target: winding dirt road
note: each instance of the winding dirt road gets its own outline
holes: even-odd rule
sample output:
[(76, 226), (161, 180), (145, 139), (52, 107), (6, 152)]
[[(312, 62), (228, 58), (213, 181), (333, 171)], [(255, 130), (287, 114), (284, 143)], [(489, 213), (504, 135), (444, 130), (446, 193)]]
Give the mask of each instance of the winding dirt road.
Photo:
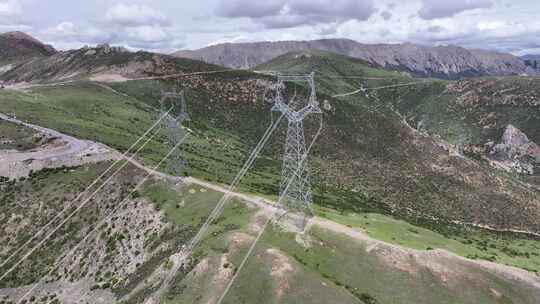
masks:
[(0, 176), (11, 178), (27, 177), (31, 171), (37, 171), (47, 168), (58, 168), (64, 166), (70, 167), (77, 166), (88, 163), (93, 163), (120, 158), (120, 154), (107, 146), (91, 141), (78, 139), (51, 129), (24, 122), (0, 113), (0, 120), (4, 120), (13, 123), (24, 126), (46, 135), (51, 141), (45, 145), (33, 150), (24, 152), (9, 150), (0, 150)]

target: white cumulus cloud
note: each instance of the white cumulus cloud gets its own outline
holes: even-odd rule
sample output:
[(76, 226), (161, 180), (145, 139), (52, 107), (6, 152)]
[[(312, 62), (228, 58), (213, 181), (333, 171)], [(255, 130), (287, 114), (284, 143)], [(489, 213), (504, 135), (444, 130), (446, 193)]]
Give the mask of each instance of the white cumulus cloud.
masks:
[(268, 0), (261, 2), (250, 0), (221, 0), (216, 10), (218, 16), (230, 18), (248, 18), (255, 22), (263, 25), (267, 28), (290, 28), (304, 25), (325, 24), (355, 20), (361, 21), (366, 20), (376, 11), (373, 0), (334, 0), (330, 3), (326, 0)]
[(429, 20), (450, 17), (465, 11), (484, 8), (489, 8), (493, 6), (492, 0), (422, 0), (422, 6), (419, 12), (419, 16), (423, 19)]
[(105, 15), (106, 21), (112, 24), (127, 26), (139, 26), (154, 25), (167, 26), (171, 24), (164, 14), (150, 7), (145, 5), (129, 4), (119, 3), (108, 9)]
[(128, 37), (138, 42), (148, 42), (152, 43), (159, 42), (166, 40), (169, 36), (164, 30), (164, 29), (158, 26), (141, 26), (139, 27), (131, 28), (127, 33)]
[(20, 15), (22, 12), (21, 6), (20, 5), (17, 1), (13, 0), (3, 0), (5, 1), (0, 1), (0, 17), (8, 17)]
[(15, 29), (18, 27), (25, 27), (26, 25), (24, 21), (22, 21), (23, 11), (21, 5), (18, 1), (14, 0), (0, 0), (0, 26), (15, 27)]

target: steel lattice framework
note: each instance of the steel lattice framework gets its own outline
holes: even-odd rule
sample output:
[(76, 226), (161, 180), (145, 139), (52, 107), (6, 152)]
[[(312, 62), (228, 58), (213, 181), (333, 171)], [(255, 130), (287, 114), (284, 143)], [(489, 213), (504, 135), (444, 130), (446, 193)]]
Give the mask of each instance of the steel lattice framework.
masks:
[[(280, 186), (280, 200), (285, 208), (290, 211), (302, 213), (307, 216), (311, 216), (312, 212), (311, 205), (313, 201), (311, 189), (309, 167), (307, 161), (307, 153), (303, 122), (306, 117), (311, 114), (322, 114), (316, 95), (314, 77), (313, 73), (309, 75), (277, 75), (278, 82), (274, 105), (271, 111), (281, 112), (287, 118), (288, 122), (286, 141), (284, 151), (282, 173), (282, 180)], [(297, 109), (300, 103), (295, 100), (296, 96), (291, 99), (286, 103), (281, 91), (285, 86), (285, 82), (307, 82), (310, 89), (310, 95), (306, 105)]]
[[(162, 92), (160, 101), (161, 109), (161, 115), (165, 115), (161, 127), (165, 130), (169, 146), (175, 146), (185, 137), (186, 132), (182, 127), (182, 122), (189, 120), (189, 116), (187, 113), (187, 109), (184, 95), (184, 91), (179, 92), (179, 93), (174, 90), (171, 92)], [(187, 166), (187, 162), (182, 156), (181, 151), (177, 150), (174, 154), (170, 156), (169, 169), (175, 174), (179, 176), (182, 175)]]

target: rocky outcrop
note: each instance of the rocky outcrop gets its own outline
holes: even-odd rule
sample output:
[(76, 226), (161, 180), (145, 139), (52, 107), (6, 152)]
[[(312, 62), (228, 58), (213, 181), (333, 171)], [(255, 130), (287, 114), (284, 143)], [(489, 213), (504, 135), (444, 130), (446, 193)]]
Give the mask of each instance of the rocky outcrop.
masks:
[(87, 51), (83, 54), (86, 56), (91, 56), (99, 54), (104, 55), (110, 54), (113, 53), (127, 53), (130, 51), (124, 47), (118, 46), (111, 46), (108, 44), (100, 44), (95, 47), (84, 46), (81, 51)]
[(510, 54), (479, 50), (469, 50), (456, 46), (447, 46), (429, 47), (409, 43), (401, 44), (362, 44), (352, 40), (344, 39), (326, 39), (310, 41), (293, 41), (222, 44), (211, 46), (193, 51), (176, 51), (175, 56), (201, 60), (211, 63), (233, 68), (252, 68), (286, 53), (300, 51), (308, 49), (315, 49), (332, 52), (364, 60), (378, 67), (391, 68), (407, 71), (417, 75), (447, 78), (458, 78), (463, 76), (535, 74), (534, 69), (526, 66), (523, 60)]
[(534, 174), (540, 172), (540, 146), (533, 142), (521, 131), (512, 125), (508, 125), (499, 144), (488, 143), (487, 145), (489, 150), (489, 158), (493, 160), (495, 164), (509, 171), (514, 171), (526, 174)]

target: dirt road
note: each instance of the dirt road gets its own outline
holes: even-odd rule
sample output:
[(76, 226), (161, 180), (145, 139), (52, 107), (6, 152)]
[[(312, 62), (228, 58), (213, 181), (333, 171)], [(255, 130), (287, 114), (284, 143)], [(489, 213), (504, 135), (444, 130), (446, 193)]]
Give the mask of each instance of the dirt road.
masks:
[(0, 113), (0, 119), (30, 128), (45, 135), (51, 139), (49, 143), (36, 149), (24, 152), (8, 150), (0, 150), (0, 176), (11, 178), (27, 177), (31, 171), (38, 171), (47, 168), (56, 168), (64, 166), (71, 167), (81, 165), (87, 163), (93, 163), (120, 158), (120, 154), (105, 145), (86, 140), (81, 140), (50, 129), (24, 122)]
[[(540, 290), (540, 278), (533, 273), (517, 268), (487, 261), (467, 259), (442, 249), (430, 250), (415, 250), (391, 244), (372, 238), (360, 229), (353, 228), (319, 217), (314, 217), (309, 221), (309, 226), (316, 226), (351, 238), (367, 244), (368, 250), (384, 252), (396, 259), (401, 259), (412, 258), (422, 265), (430, 268), (436, 265), (439, 267), (446, 264), (441, 261), (452, 260), (471, 265), (471, 267), (484, 269), (490, 272), (495, 273), (502, 277), (523, 282)], [(225, 193), (256, 205), (263, 209), (268, 216), (278, 211), (276, 202), (263, 198), (230, 191), (223, 187), (190, 177), (184, 180), (185, 182), (202, 186), (216, 191)]]

